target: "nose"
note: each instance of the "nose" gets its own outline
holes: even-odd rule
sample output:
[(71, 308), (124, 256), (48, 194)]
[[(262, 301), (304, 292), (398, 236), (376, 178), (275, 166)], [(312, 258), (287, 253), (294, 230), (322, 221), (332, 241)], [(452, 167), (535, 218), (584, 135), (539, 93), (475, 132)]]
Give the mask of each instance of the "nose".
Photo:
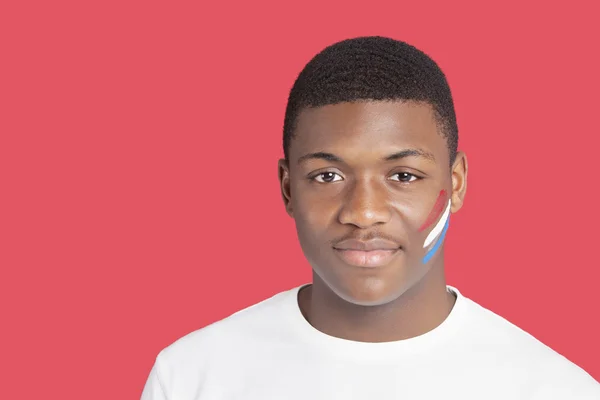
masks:
[(356, 180), (348, 189), (343, 198), (343, 204), (340, 210), (338, 218), (340, 223), (354, 225), (362, 229), (368, 228), (378, 224), (383, 224), (389, 221), (392, 215), (388, 198), (389, 194), (383, 183), (376, 182), (372, 179)]

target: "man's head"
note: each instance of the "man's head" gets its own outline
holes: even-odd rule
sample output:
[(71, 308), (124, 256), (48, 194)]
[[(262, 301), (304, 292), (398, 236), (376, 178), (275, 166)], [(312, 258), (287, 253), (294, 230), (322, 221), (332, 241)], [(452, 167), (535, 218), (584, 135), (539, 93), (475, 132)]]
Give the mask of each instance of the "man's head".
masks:
[(433, 266), (443, 264), (441, 249), (450, 212), (455, 212), (461, 207), (466, 188), (467, 165), (465, 156), (457, 151), (458, 133), (452, 97), (445, 76), (433, 60), (417, 49), (405, 43), (382, 37), (363, 37), (340, 42), (326, 48), (308, 63), (297, 79), (290, 93), (284, 124), (284, 158), (279, 163), (280, 184), (287, 212), (294, 218), (302, 249), (318, 278), (340, 297), (355, 304), (370, 305), (383, 304), (394, 300), (423, 279)]

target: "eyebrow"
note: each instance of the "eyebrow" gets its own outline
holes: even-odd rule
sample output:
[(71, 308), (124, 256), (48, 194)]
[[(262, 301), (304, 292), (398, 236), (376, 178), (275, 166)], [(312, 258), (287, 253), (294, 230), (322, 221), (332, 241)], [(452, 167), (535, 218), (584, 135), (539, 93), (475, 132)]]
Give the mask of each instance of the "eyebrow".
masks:
[(419, 149), (406, 149), (401, 151), (394, 153), (384, 158), (387, 161), (391, 161), (400, 159), (408, 157), (419, 157), (427, 159), (435, 163), (435, 156), (430, 152)]
[(343, 160), (339, 157), (331, 153), (323, 152), (316, 152), (312, 153), (309, 153), (302, 156), (298, 159), (298, 164), (299, 164), (308, 160), (315, 159), (319, 159), (328, 161), (337, 162), (343, 163)]
[[(433, 153), (419, 149), (407, 149), (394, 153), (383, 158), (384, 161), (393, 161), (403, 159), (409, 157), (417, 157), (424, 158), (433, 162), (435, 162), (435, 158)], [(316, 152), (312, 153), (309, 153), (300, 157), (298, 160), (298, 164), (306, 161), (312, 159), (319, 159), (328, 161), (333, 162), (344, 163), (343, 159), (331, 153), (325, 152)]]

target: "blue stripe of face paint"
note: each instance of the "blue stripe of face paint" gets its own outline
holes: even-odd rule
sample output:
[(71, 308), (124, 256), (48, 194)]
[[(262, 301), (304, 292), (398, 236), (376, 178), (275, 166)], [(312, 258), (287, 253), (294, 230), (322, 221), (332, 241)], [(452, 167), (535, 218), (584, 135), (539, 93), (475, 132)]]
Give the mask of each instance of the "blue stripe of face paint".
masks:
[(450, 218), (448, 217), (443, 229), (441, 233), (433, 247), (427, 252), (423, 259), (423, 263), (427, 263), (433, 256), (442, 244), (444, 240), (447, 230), (448, 230)]

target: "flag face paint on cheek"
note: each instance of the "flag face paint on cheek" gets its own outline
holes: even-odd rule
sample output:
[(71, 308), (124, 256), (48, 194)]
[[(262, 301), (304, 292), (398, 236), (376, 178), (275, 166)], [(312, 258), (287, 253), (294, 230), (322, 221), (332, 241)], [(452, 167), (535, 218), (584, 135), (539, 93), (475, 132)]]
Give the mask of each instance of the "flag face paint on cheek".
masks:
[(438, 220), (440, 216), (443, 212), (447, 202), (447, 194), (446, 190), (441, 190), (439, 194), (435, 204), (427, 218), (424, 222), (419, 229), (420, 233), (428, 228)]
[(427, 236), (424, 243), (423, 248), (428, 248), (422, 262), (427, 263), (435, 254), (442, 244), (446, 234), (449, 224), (451, 200), (447, 198), (446, 191), (442, 190), (439, 195), (433, 208), (427, 219), (418, 231), (426, 230), (433, 222), (437, 221), (436, 225), (432, 229)]
[(429, 233), (426, 238), (423, 247), (425, 248), (429, 246), (433, 243), (440, 238), (446, 224), (447, 220), (449, 220), (450, 208), (451, 203), (449, 199), (446, 206), (446, 207), (442, 215), (439, 219), (437, 223), (434, 227)]
[[(438, 225), (442, 227), (441, 231), (435, 242), (432, 247), (428, 250), (423, 259), (424, 264), (428, 262), (435, 254), (442, 244), (449, 226), (449, 214), (445, 220), (445, 221), (442, 226), (441, 224), (444, 220), (442, 218), (436, 228)], [(450, 203), (448, 207), (449, 210)]]

